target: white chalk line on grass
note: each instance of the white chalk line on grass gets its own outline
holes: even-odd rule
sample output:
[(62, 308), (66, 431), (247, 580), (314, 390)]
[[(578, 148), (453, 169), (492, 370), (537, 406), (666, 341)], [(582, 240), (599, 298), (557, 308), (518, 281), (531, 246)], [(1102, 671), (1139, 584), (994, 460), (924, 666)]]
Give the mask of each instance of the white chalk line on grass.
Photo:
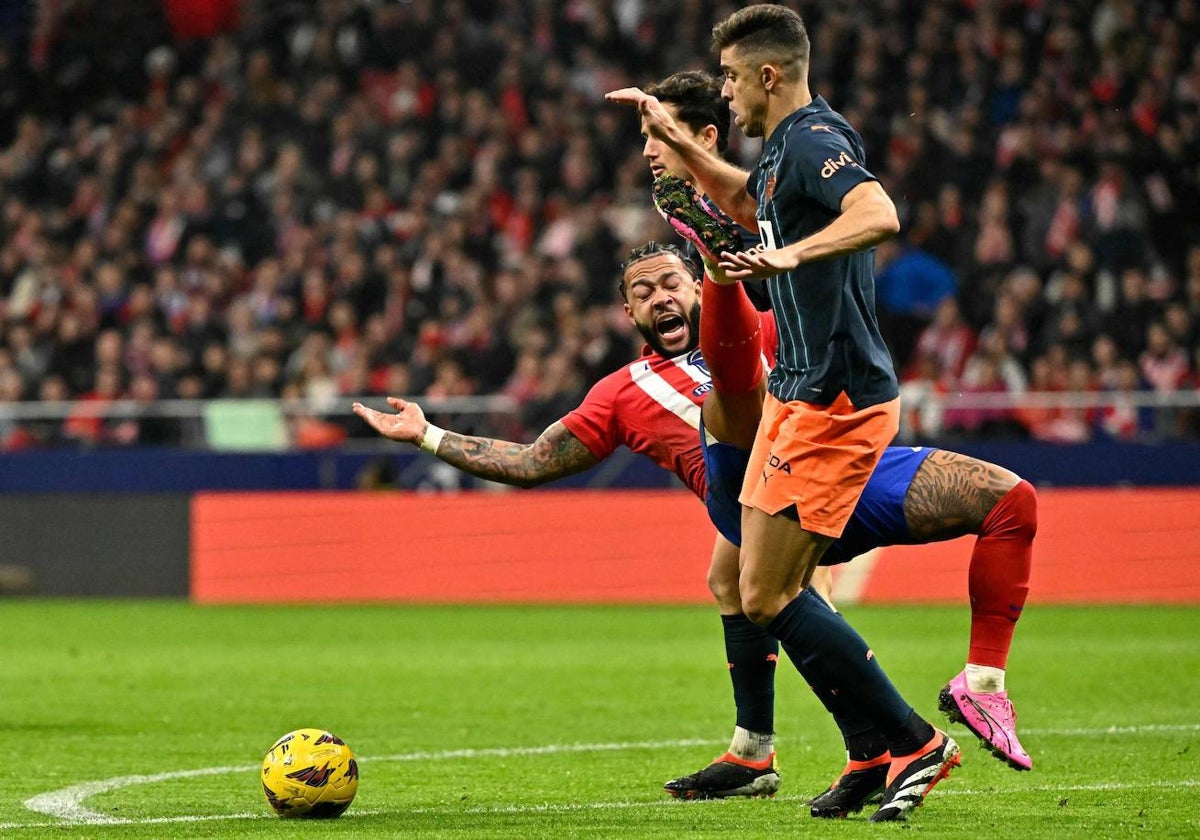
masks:
[(1181, 724), (1177, 725), (1146, 725), (1118, 726), (1083, 728), (1037, 728), (1021, 729), (1021, 735), (1041, 736), (1046, 735), (1053, 736), (1092, 737), (1110, 735), (1167, 733), (1193, 731), (1200, 731), (1200, 724)]
[[(72, 825), (132, 825), (268, 818), (269, 814), (186, 815), (148, 818), (119, 818), (93, 811), (83, 804), (88, 798), (127, 787), (198, 777), (253, 772), (259, 768), (253, 765), (232, 765), (160, 773), (127, 775), (81, 783), (34, 796), (24, 802), (26, 809), (54, 818), (53, 822), (27, 823), (0, 823), (0, 830), (19, 828)], [(707, 746), (725, 743), (710, 739), (679, 739), (667, 741), (567, 744), (503, 748), (473, 748), (439, 751), (424, 751), (363, 758), (363, 762), (402, 762), (526, 756)], [(1090, 728), (1050, 728), (1025, 730), (1024, 734), (1082, 737), (1165, 733), (1200, 730), (1200, 724), (1148, 725)], [(1192, 779), (1168, 782), (1139, 784), (1097, 784), (985, 791), (946, 791), (951, 794), (1118, 790), (1173, 786), (1195, 787), (1200, 783)], [(479, 812), (522, 812), (638, 807), (654, 803), (620, 802), (484, 808)], [(435, 812), (439, 809), (413, 809), (411, 813)], [(358, 811), (360, 817), (369, 813)]]
[[(32, 797), (24, 802), (26, 809), (70, 823), (94, 825), (111, 824), (130, 824), (127, 819), (113, 817), (92, 810), (83, 805), (84, 801), (93, 796), (136, 785), (151, 784), (180, 779), (227, 774), (256, 772), (260, 767), (253, 765), (239, 765), (121, 776), (78, 784)], [(724, 743), (711, 740), (685, 739), (679, 740), (646, 742), (548, 745), (532, 747), (463, 749), (431, 752), (424, 751), (360, 759), (365, 762), (429, 761), (495, 757), (514, 757), (592, 752), (689, 747)]]
[[(656, 801), (622, 801), (583, 803), (549, 803), (526, 805), (474, 806), (459, 808), (453, 806), (412, 808), (405, 811), (406, 815), (459, 814), (484, 816), (490, 814), (545, 814), (675, 807), (691, 808), (702, 807), (728, 807), (734, 800), (704, 800), (688, 801), (665, 799)], [(1129, 790), (1200, 788), (1200, 780), (1186, 779), (1136, 783), (1104, 783), (1008, 788), (967, 789), (941, 786), (933, 796), (937, 798), (948, 796), (996, 796), (1038, 793), (1061, 794), (1091, 792), (1117, 792)], [(87, 823), (83, 825), (126, 825), (181, 824), (228, 820), (270, 820), (276, 817), (265, 812), (216, 815), (190, 815), (149, 818), (106, 818), (103, 823)], [(0, 823), (0, 830), (47, 827), (65, 828), (80, 824), (58, 821)], [(375, 816), (388, 812), (379, 810), (353, 810), (341, 819)], [(809, 798), (795, 795), (774, 796), (775, 801), (786, 803), (807, 803)]]

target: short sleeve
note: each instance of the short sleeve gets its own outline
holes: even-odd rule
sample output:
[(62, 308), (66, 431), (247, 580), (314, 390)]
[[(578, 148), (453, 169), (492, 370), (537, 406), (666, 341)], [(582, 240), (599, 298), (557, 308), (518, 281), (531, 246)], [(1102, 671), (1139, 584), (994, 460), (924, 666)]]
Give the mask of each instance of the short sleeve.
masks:
[(859, 184), (877, 179), (863, 164), (854, 144), (836, 127), (818, 123), (800, 122), (790, 129), (788, 157), (793, 168), (809, 195), (833, 212), (840, 212), (842, 201), (846, 194)]
[(582, 403), (563, 417), (561, 421), (568, 430), (577, 437), (597, 460), (604, 460), (620, 445), (617, 439), (616, 391), (611, 375), (602, 379), (591, 388)]
[(746, 190), (750, 197), (756, 201), (758, 200), (758, 189), (759, 173), (757, 169), (753, 169), (749, 174), (747, 179)]

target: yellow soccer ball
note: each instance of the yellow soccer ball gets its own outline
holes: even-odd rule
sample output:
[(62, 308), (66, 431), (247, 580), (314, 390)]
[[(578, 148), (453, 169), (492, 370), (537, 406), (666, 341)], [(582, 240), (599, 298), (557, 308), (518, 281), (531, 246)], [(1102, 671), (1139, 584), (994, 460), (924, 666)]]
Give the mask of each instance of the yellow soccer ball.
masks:
[(261, 782), (267, 801), (280, 817), (335, 818), (347, 810), (357, 793), (359, 778), (357, 761), (349, 747), (337, 736), (323, 729), (301, 728), (279, 738), (266, 754), (262, 767)]

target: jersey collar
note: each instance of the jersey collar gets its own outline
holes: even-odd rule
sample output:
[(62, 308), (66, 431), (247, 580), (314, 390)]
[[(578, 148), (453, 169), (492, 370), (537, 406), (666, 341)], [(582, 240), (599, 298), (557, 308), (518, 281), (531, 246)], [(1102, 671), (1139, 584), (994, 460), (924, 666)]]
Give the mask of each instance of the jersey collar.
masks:
[(816, 95), (809, 104), (796, 110), (783, 119), (776, 127), (767, 141), (767, 146), (780, 138), (796, 123), (811, 115), (832, 110), (825, 99), (820, 95)]

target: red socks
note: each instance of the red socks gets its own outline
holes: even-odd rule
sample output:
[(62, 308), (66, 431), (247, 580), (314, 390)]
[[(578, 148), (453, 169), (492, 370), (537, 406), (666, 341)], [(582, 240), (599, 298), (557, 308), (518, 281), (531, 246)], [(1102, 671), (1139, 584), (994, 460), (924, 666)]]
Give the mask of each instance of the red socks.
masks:
[(762, 332), (760, 317), (740, 284), (718, 285), (705, 276), (702, 288), (702, 312), (700, 328), (700, 348), (716, 389), (728, 393), (746, 393), (754, 390), (764, 375), (762, 356)]
[(1037, 499), (1035, 490), (1029, 482), (1022, 480), (999, 501), (985, 519), (972, 554), (969, 570), (969, 590), (972, 612), (968, 663), (1005, 669), (1014, 631), (1028, 594), (1033, 540), (1037, 529)]

